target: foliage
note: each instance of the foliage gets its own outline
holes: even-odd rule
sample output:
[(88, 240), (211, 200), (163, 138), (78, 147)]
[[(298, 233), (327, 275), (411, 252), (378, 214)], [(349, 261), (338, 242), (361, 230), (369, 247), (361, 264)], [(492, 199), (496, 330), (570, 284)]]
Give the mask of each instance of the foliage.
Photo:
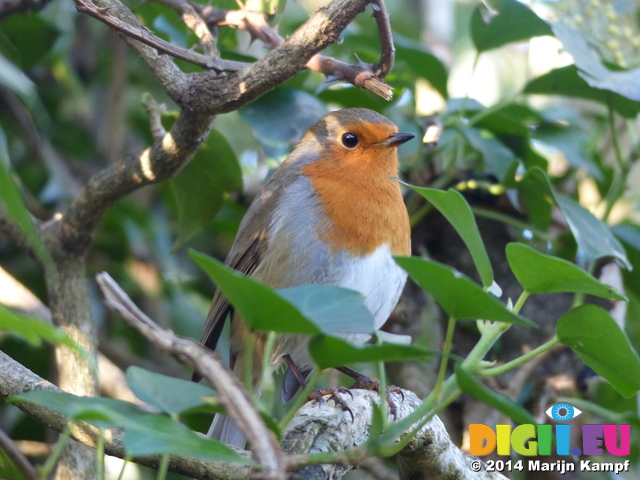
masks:
[[(495, 48), (511, 54), (513, 45), (543, 35), (556, 35), (575, 62), (529, 77), (516, 95), (485, 106), (473, 97), (456, 98), (449, 69), (424, 43), (410, 13), (389, 4), (396, 43), (396, 66), (386, 79), (395, 89), (395, 102), (387, 103), (353, 87), (325, 84), (318, 74), (305, 72), (240, 111), (220, 116), (196, 157), (175, 179), (118, 203), (102, 221), (88, 258), (88, 275), (107, 269), (132, 296), (153, 304), (159, 320), (181, 334), (198, 338), (212, 290), (198, 266), (215, 282), (254, 330), (308, 334), (313, 360), (323, 368), (351, 363), (417, 361), (438, 370), (437, 381), (420, 409), (402, 422), (392, 425), (380, 420), (366, 446), (373, 454), (392, 455), (411, 439), (399, 434), (457, 400), (464, 391), (519, 423), (536, 423), (520, 398), (493, 391), (483, 379), (505, 374), (562, 344), (572, 349), (587, 366), (609, 383), (605, 390), (571, 391), (568, 400), (599, 418), (639, 423), (637, 403), (624, 403), (640, 391), (640, 325), (640, 227), (637, 205), (637, 160), (640, 143), (633, 133), (640, 107), (636, 70), (599, 54), (573, 17), (551, 24), (516, 0), (488, 1), (495, 11), (457, 6), (466, 22), (461, 35), (475, 46), (475, 65)], [(435, 353), (423, 336), (410, 346), (381, 335), (376, 344), (355, 347), (332, 333), (372, 333), (372, 319), (357, 293), (323, 285), (277, 291), (227, 269), (219, 260), (228, 249), (247, 205), (268, 171), (277, 166), (308, 126), (330, 108), (357, 106), (373, 108), (397, 122), (401, 131), (423, 132), (431, 123), (418, 113), (425, 80), (444, 107), (436, 116), (444, 127), (437, 148), (406, 144), (401, 149), (405, 193), (412, 224), (416, 229), (442, 214), (468, 249), (475, 271), (464, 272), (431, 258), (399, 258), (395, 259), (444, 311), (449, 320), (443, 343)], [(47, 266), (50, 262), (29, 220), (29, 212), (48, 218), (78, 190), (74, 177), (85, 178), (99, 167), (150, 141), (148, 119), (138, 99), (146, 92), (170, 106), (162, 121), (167, 125), (175, 120), (175, 106), (155, 86), (149, 72), (107, 30), (89, 18), (69, 15), (64, 0), (53, 0), (42, 12), (0, 19), (0, 94), (9, 108), (0, 108), (0, 200), (9, 217), (26, 233), (36, 257)], [(186, 425), (205, 431), (215, 392), (202, 386), (133, 367), (127, 369), (127, 382), (139, 399), (155, 406), (159, 412), (151, 414), (129, 403), (101, 397), (88, 398), (34, 391), (12, 398), (46, 405), (102, 428), (125, 426), (124, 445), (130, 455), (183, 454), (218, 461), (247, 461), (217, 441), (199, 438)], [(538, 326), (523, 310), (534, 296), (573, 294), (572, 306), (554, 314), (554, 333), (544, 343), (516, 358), (499, 358), (500, 344), (513, 325), (531, 330)], [(372, 20), (360, 19), (344, 33), (344, 41), (325, 52), (340, 58), (356, 54), (365, 61), (376, 59), (378, 42)], [(520, 297), (500, 299), (505, 288), (495, 274), (500, 266), (485, 243), (492, 236), (475, 221), (488, 218), (508, 226), (514, 237), (501, 251)], [(145, 22), (173, 43), (188, 45), (194, 35), (178, 24), (176, 14), (151, 1), (135, 10)], [(152, 355), (151, 349), (117, 319), (106, 318), (99, 323), (103, 343), (116, 345), (141, 360)], [(42, 279), (25, 253), (4, 243), (0, 245), (0, 263), (43, 299)], [(26, 320), (3, 308), (0, 312), (0, 330), (16, 333), (37, 347), (40, 341), (69, 342), (57, 329), (46, 326), (25, 329)], [(265, 8), (279, 10), (280, 31), (291, 31), (307, 14), (298, 2), (269, 2)], [(219, 45), (225, 59), (249, 54), (238, 45), (246, 40), (242, 32), (221, 30)], [(279, 418), (290, 418), (265, 392), (259, 407), (276, 431)], [(462, 355), (454, 354), (454, 333), (475, 327), (472, 347)], [(620, 270), (624, 282), (613, 287), (595, 277), (608, 262)], [(30, 367), (33, 350), (25, 348), (13, 356)], [(613, 302), (627, 302), (626, 316), (611, 312)], [(17, 438), (23, 434), (18, 421), (5, 427)], [(94, 299), (97, 320), (104, 318), (104, 308)], [(162, 359), (159, 370), (177, 369)], [(498, 201), (508, 203), (509, 209), (494, 208)], [(599, 200), (589, 205), (587, 190)], [(633, 404), (622, 414), (614, 408)], [(591, 297), (605, 299), (596, 307)], [(428, 248), (413, 249), (422, 256)]]

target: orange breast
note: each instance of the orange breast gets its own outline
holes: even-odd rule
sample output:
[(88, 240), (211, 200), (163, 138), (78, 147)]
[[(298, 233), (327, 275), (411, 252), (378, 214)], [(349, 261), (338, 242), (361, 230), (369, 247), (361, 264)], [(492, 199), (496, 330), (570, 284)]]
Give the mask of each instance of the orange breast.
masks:
[(396, 148), (371, 147), (365, 151), (345, 152), (339, 149), (326, 150), (324, 158), (304, 167), (302, 171), (310, 180), (315, 192), (319, 197), (328, 221), (318, 226), (320, 236), (330, 245), (332, 251), (346, 250), (355, 255), (363, 255), (370, 254), (384, 244), (388, 244), (393, 255), (410, 255), (410, 231), (409, 220), (398, 182), (390, 177), (397, 176), (398, 162)]

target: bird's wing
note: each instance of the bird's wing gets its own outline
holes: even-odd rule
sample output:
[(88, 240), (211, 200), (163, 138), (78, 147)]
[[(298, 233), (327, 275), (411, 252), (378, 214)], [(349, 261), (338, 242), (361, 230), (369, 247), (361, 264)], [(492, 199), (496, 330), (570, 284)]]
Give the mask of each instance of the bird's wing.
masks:
[[(225, 323), (227, 316), (233, 315), (233, 308), (226, 297), (222, 293), (219, 288), (214, 295), (211, 307), (208, 313), (204, 330), (201, 339), (201, 343), (211, 350), (215, 350)], [(239, 249), (235, 244), (226, 261), (227, 265), (236, 270), (250, 276), (260, 263), (261, 252), (266, 246), (266, 236), (262, 234), (258, 234), (249, 242), (245, 242), (246, 246), (242, 244)], [(201, 381), (201, 376), (195, 371), (192, 376), (192, 381)]]
[[(258, 196), (254, 200), (242, 221), (235, 241), (225, 262), (230, 267), (247, 275), (252, 275), (260, 263), (268, 244), (270, 229), (270, 221), (273, 211), (276, 207), (283, 191), (295, 180), (298, 174), (296, 169), (281, 169), (277, 170)], [(207, 318), (201, 341), (204, 345), (213, 350), (216, 348), (227, 317), (233, 314), (233, 308), (218, 288), (215, 294)], [(198, 380), (199, 376), (194, 373), (193, 379)]]
[[(215, 293), (207, 318), (201, 341), (208, 348), (215, 350), (227, 316), (233, 313), (233, 307), (219, 289)], [(266, 236), (262, 235), (256, 235), (246, 247), (234, 255), (227, 259), (227, 265), (240, 272), (247, 275), (251, 275), (258, 265), (260, 261), (261, 251), (266, 245)]]

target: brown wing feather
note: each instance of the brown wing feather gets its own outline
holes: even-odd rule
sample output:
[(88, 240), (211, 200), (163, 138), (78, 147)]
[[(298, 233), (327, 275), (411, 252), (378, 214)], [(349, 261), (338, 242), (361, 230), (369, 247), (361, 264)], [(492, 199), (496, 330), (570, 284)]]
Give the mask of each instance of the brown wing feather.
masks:
[[(215, 350), (225, 323), (226, 318), (233, 315), (234, 310), (227, 299), (218, 288), (214, 295), (211, 307), (208, 313), (204, 330), (201, 339), (201, 343), (211, 350)], [(251, 275), (258, 265), (260, 261), (260, 254), (266, 243), (264, 235), (257, 235), (244, 251), (240, 251), (231, 258), (227, 259), (227, 265), (238, 271), (247, 275)], [(201, 381), (201, 376), (195, 371), (192, 376), (192, 381)], [(229, 257), (235, 252), (231, 251)]]

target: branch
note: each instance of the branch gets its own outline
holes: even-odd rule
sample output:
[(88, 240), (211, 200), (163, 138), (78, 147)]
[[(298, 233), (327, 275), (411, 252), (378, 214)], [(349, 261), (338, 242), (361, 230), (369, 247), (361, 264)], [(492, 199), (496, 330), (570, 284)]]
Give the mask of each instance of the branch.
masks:
[(39, 476), (36, 470), (24, 455), (17, 447), (16, 443), (2, 430), (0, 428), (0, 450), (4, 451), (5, 453), (13, 462), (28, 480), (38, 480)]
[[(379, 64), (367, 64), (360, 62), (353, 64), (318, 54), (312, 56), (306, 64), (306, 68), (323, 74), (327, 77), (346, 81), (357, 87), (367, 89), (387, 100), (392, 100), (392, 88), (381, 79), (391, 70), (394, 60), (394, 50), (388, 13), (384, 4), (383, 0), (373, 0), (372, 5), (380, 36), (381, 50), (381, 58)], [(277, 28), (270, 27), (267, 21), (268, 17), (265, 13), (246, 10), (229, 11), (225, 12), (220, 10), (194, 3), (194, 7), (200, 10), (206, 21), (211, 24), (230, 25), (249, 32), (252, 39), (258, 39), (271, 49), (276, 48), (286, 41), (278, 34)], [(158, 0), (177, 9), (185, 0)]]
[(284, 478), (284, 469), (282, 463), (282, 454), (272, 434), (268, 429), (243, 388), (217, 354), (194, 340), (175, 336), (171, 332), (161, 328), (142, 312), (138, 308), (110, 276), (105, 273), (99, 273), (96, 279), (108, 307), (119, 314), (128, 323), (154, 344), (199, 373), (210, 382), (217, 392), (220, 402), (242, 431), (251, 445), (256, 459), (266, 470), (264, 474), (265, 478)]
[(182, 111), (170, 131), (150, 147), (144, 150), (136, 157), (129, 157), (122, 162), (106, 168), (90, 179), (73, 201), (64, 215), (47, 222), (42, 231), (43, 236), (55, 235), (67, 251), (84, 252), (88, 246), (94, 231), (105, 212), (117, 201), (133, 191), (148, 185), (159, 183), (172, 177), (190, 160), (208, 135), (212, 120), (212, 116)]
[(206, 55), (216, 59), (220, 56), (215, 40), (206, 23), (191, 5), (187, 3), (185, 3), (182, 8), (182, 14), (185, 24), (197, 35), (201, 42)]
[[(356, 464), (367, 459), (366, 451), (353, 446), (361, 445), (368, 440), (368, 434), (373, 416), (373, 404), (379, 404), (380, 398), (378, 393), (366, 390), (351, 390), (354, 398), (347, 399), (353, 412), (353, 417), (338, 406), (333, 406), (328, 403), (309, 402), (302, 407), (283, 433), (282, 447), (285, 452), (290, 454), (287, 467), (306, 479), (340, 478)], [(506, 479), (500, 473), (477, 472), (471, 465), (476, 459), (463, 453), (451, 440), (443, 423), (436, 416), (423, 427), (412, 441), (397, 457), (401, 478), (420, 480), (491, 480)], [(391, 394), (398, 408), (397, 418), (401, 419), (411, 414), (422, 404), (413, 392), (403, 390), (404, 400), (400, 394)], [(309, 454), (327, 453), (338, 452), (335, 456), (337, 460), (332, 464), (311, 465), (309, 461), (314, 459)]]
[(388, 12), (385, 5), (384, 0), (375, 0), (372, 2), (373, 14), (377, 24), (379, 33), (381, 50), (381, 57), (376, 69), (375, 74), (382, 77), (386, 76), (393, 68), (395, 56), (395, 49), (393, 41), (392, 32)]
[[(169, 467), (171, 471), (202, 480), (250, 480), (250, 468), (245, 465), (226, 463), (205, 462), (191, 458), (171, 455)], [(0, 396), (4, 398), (38, 389), (62, 392), (59, 388), (38, 376), (0, 351)], [(43, 407), (31, 402), (21, 402), (14, 405), (41, 423), (58, 432), (64, 432), (71, 419), (54, 410)], [(98, 437), (98, 430), (86, 424), (78, 423), (71, 431), (72, 438), (95, 449)], [(122, 431), (112, 431), (112, 435), (104, 435), (105, 454), (124, 459), (126, 455), (122, 441)], [(146, 456), (133, 458), (136, 463), (157, 469), (161, 461), (161, 456)]]
[(109, 5), (101, 7), (97, 6), (89, 0), (74, 0), (78, 11), (94, 18), (129, 37), (154, 48), (159, 52), (162, 52), (210, 70), (218, 72), (229, 71), (235, 72), (244, 68), (248, 65), (240, 62), (225, 60), (205, 55), (200, 54), (192, 50), (183, 49), (172, 44), (154, 35), (150, 30), (138, 23), (137, 25), (111, 14), (111, 10), (116, 5)]
[(0, 204), (0, 234), (6, 238), (12, 243), (16, 245), (21, 250), (36, 259), (38, 258), (29, 241), (23, 233), (22, 231), (13, 221), (8, 215), (4, 206)]
[[(200, 92), (208, 101), (203, 102), (209, 113), (225, 113), (242, 107), (291, 77), (306, 66), (313, 56), (328, 45), (337, 41), (345, 28), (368, 4), (370, 0), (333, 0), (330, 4), (314, 12), (310, 18), (281, 44), (247, 68), (227, 78), (223, 77), (215, 78), (205, 73), (195, 73), (190, 76), (193, 90)], [(202, 97), (198, 98), (182, 98), (186, 108), (198, 108), (202, 103)]]

